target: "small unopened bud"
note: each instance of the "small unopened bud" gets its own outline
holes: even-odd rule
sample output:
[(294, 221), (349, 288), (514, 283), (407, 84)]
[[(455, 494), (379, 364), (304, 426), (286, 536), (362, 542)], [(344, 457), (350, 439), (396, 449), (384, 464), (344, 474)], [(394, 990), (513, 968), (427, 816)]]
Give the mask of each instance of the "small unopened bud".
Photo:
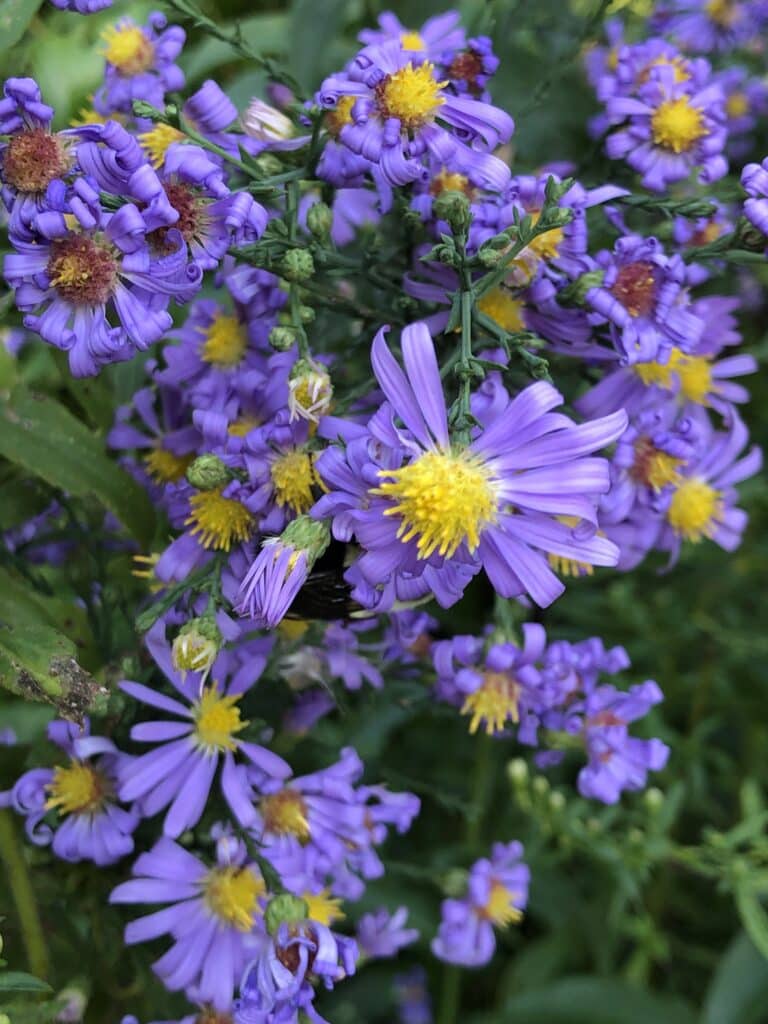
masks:
[(206, 616), (190, 620), (181, 628), (172, 645), (172, 659), (174, 668), (183, 675), (188, 671), (208, 673), (220, 651), (223, 641), (223, 637), (212, 617)]
[(275, 936), (281, 924), (298, 924), (306, 920), (308, 915), (308, 905), (304, 899), (287, 893), (283, 893), (272, 898), (269, 902), (264, 913), (265, 926), (270, 935)]
[(504, 251), (486, 247), (482, 247), (477, 253), (477, 259), (483, 267), (490, 269), (497, 267), (504, 260)]
[(587, 295), (592, 289), (601, 287), (605, 276), (604, 272), (599, 270), (585, 273), (563, 289), (558, 294), (558, 299), (562, 304), (584, 305)]
[(555, 813), (561, 812), (565, 806), (566, 802), (565, 798), (561, 792), (554, 792), (550, 794), (549, 801), (550, 809)]
[(315, 268), (312, 256), (308, 250), (296, 248), (289, 250), (284, 254), (280, 266), (280, 271), (283, 277), (292, 282), (302, 282), (310, 279), (315, 274)]
[(188, 482), (194, 487), (202, 491), (214, 490), (225, 486), (231, 479), (231, 473), (219, 457), (213, 454), (205, 454), (196, 458), (188, 468), (186, 474)]
[(507, 774), (510, 781), (513, 785), (520, 785), (527, 782), (529, 773), (527, 762), (521, 758), (515, 758), (508, 763), (507, 768)]
[(278, 351), (288, 351), (296, 344), (297, 338), (297, 333), (295, 329), (289, 326), (275, 326), (270, 330), (269, 337), (269, 342), (272, 348)]
[(537, 795), (542, 796), (548, 793), (550, 786), (548, 779), (543, 776), (536, 776), (533, 781), (532, 786), (533, 790)]
[(444, 876), (442, 888), (446, 896), (455, 898), (463, 896), (466, 892), (468, 879), (468, 874), (466, 870), (459, 868), (453, 868)]
[(316, 315), (315, 311), (312, 307), (301, 305), (299, 308), (299, 317), (302, 324), (307, 324), (312, 323), (315, 319)]
[(437, 219), (446, 221), (455, 233), (465, 233), (472, 222), (472, 216), (470, 203), (465, 193), (454, 191), (445, 191), (433, 200), (433, 213)]
[(661, 808), (664, 802), (664, 793), (656, 787), (649, 787), (644, 794), (644, 801), (650, 812), (658, 812)]
[(291, 421), (302, 419), (317, 423), (319, 419), (329, 408), (333, 395), (333, 388), (329, 374), (325, 366), (310, 359), (299, 359), (291, 370), (288, 383), (289, 389), (288, 405)]
[(58, 1007), (53, 1020), (58, 1024), (78, 1024), (82, 1021), (88, 1001), (85, 992), (74, 986), (68, 986), (59, 993), (56, 1002)]
[(12, 1024), (10, 1017), (4, 1013), (0, 1013), (0, 1024)]
[(287, 525), (280, 536), (280, 541), (283, 545), (290, 546), (296, 550), (306, 552), (310, 566), (325, 552), (330, 542), (331, 537), (329, 527), (326, 521), (313, 519), (308, 515), (303, 514), (298, 516)]
[(243, 128), (246, 134), (253, 138), (263, 142), (280, 142), (292, 138), (295, 132), (293, 123), (285, 114), (258, 98), (254, 98), (249, 105), (242, 119)]
[(333, 221), (333, 214), (331, 208), (326, 204), (322, 202), (317, 202), (308, 209), (306, 220), (308, 229), (314, 237), (321, 241), (325, 240), (329, 237)]

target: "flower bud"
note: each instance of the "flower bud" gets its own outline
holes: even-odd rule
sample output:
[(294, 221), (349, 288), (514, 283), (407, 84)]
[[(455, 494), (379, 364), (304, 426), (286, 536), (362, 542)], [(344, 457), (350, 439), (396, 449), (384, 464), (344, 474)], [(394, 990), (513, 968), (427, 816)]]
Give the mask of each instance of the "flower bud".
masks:
[(275, 936), (282, 923), (297, 924), (307, 919), (308, 913), (308, 906), (305, 900), (301, 898), (288, 893), (284, 893), (273, 897), (269, 902), (264, 913), (265, 924), (269, 934)]
[(472, 220), (472, 216), (470, 203), (465, 193), (454, 191), (443, 191), (433, 202), (433, 211), (436, 218), (440, 220), (445, 220), (456, 234), (466, 232)]
[(184, 675), (188, 671), (208, 673), (220, 651), (224, 639), (212, 617), (205, 616), (189, 620), (181, 629), (172, 644), (172, 659), (174, 668)]
[(586, 272), (559, 292), (558, 299), (563, 304), (583, 305), (590, 290), (601, 287), (605, 276), (602, 270)]
[(308, 280), (312, 277), (315, 271), (314, 261), (310, 252), (305, 249), (296, 248), (287, 251), (284, 255), (281, 264), (280, 271), (283, 277), (292, 282), (300, 282)]
[(88, 1001), (86, 993), (76, 986), (72, 985), (62, 989), (57, 998), (57, 1009), (54, 1020), (57, 1024), (78, 1024), (82, 1021)]
[(521, 758), (516, 758), (507, 763), (507, 775), (510, 781), (514, 785), (521, 785), (527, 782), (529, 773), (527, 762)]
[(333, 389), (330, 377), (325, 366), (310, 359), (299, 359), (291, 370), (288, 381), (289, 391), (288, 404), (291, 422), (301, 418), (316, 423), (329, 408), (333, 395)]
[(655, 813), (660, 810), (664, 802), (664, 793), (656, 787), (649, 787), (644, 794), (644, 801), (649, 811)]
[(460, 868), (453, 868), (444, 876), (442, 888), (446, 896), (455, 898), (463, 896), (466, 892), (468, 879), (468, 872)]
[(321, 241), (327, 240), (330, 234), (333, 221), (333, 215), (332, 211), (328, 205), (322, 202), (317, 202), (310, 207), (307, 213), (306, 221), (308, 229), (315, 238)]
[(289, 351), (296, 343), (297, 335), (296, 329), (289, 326), (275, 326), (270, 330), (269, 337), (269, 342), (272, 348), (278, 351)]
[(263, 142), (280, 142), (291, 138), (294, 134), (294, 126), (291, 120), (283, 113), (258, 98), (254, 98), (249, 105), (242, 119), (243, 128), (246, 134), (253, 138)]
[(186, 478), (191, 485), (201, 491), (208, 491), (223, 487), (231, 480), (231, 473), (218, 456), (209, 453), (197, 457), (188, 468), (186, 472)]

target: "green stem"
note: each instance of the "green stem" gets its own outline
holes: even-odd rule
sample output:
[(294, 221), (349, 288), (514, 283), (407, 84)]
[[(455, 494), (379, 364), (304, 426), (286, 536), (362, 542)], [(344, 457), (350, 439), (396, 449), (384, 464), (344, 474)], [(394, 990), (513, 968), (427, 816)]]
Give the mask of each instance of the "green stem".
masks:
[(488, 791), (490, 779), (492, 740), (484, 731), (476, 738), (476, 752), (471, 795), (471, 813), (468, 817), (465, 835), (467, 844), (472, 850), (480, 844), (483, 820), (488, 801)]
[(48, 972), (49, 958), (32, 882), (18, 837), (16, 825), (10, 810), (2, 809), (0, 813), (0, 858), (3, 862), (19, 920), (21, 932), (30, 971), (38, 978), (45, 979)]
[(454, 1024), (457, 1018), (460, 1004), (461, 969), (454, 965), (446, 964), (443, 969), (443, 976), (438, 1024)]

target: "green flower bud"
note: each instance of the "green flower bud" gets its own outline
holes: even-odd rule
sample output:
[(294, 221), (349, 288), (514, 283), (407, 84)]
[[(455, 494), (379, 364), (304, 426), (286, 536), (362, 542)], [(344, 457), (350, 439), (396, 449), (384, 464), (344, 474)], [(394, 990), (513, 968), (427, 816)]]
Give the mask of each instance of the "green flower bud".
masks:
[(455, 234), (467, 232), (472, 220), (470, 201), (464, 193), (455, 191), (445, 191), (433, 200), (433, 211), (436, 218), (447, 222)]
[(308, 906), (305, 900), (288, 893), (284, 893), (273, 897), (269, 902), (264, 914), (265, 923), (269, 934), (275, 936), (281, 923), (294, 924), (299, 924), (307, 919), (308, 911)]
[(174, 668), (183, 675), (188, 671), (203, 672), (207, 674), (221, 649), (223, 637), (211, 615), (190, 620), (182, 626), (172, 645), (172, 659)]
[(656, 787), (649, 787), (644, 794), (644, 801), (649, 811), (654, 813), (660, 810), (664, 802), (664, 793)]
[(316, 316), (315, 310), (311, 307), (302, 304), (299, 308), (299, 315), (300, 319), (303, 324), (308, 324), (313, 322)]
[(266, 177), (270, 177), (278, 174), (282, 172), (284, 168), (280, 160), (273, 153), (262, 153), (256, 160), (256, 164), (260, 172)]
[(534, 792), (540, 796), (547, 794), (550, 788), (550, 782), (543, 776), (536, 776), (533, 781), (532, 786)]
[(307, 559), (310, 566), (327, 550), (331, 538), (330, 529), (327, 522), (312, 519), (309, 515), (300, 515), (289, 523), (280, 536), (280, 542), (285, 545), (307, 553)]
[(310, 252), (306, 249), (295, 248), (287, 251), (282, 258), (280, 271), (283, 277), (292, 282), (300, 282), (308, 280), (314, 275), (315, 271), (314, 261)]
[(591, 271), (582, 275), (560, 292), (558, 298), (560, 302), (566, 305), (584, 305), (587, 294), (591, 289), (601, 287), (605, 276), (603, 271)]
[(456, 868), (451, 870), (444, 876), (442, 888), (446, 896), (456, 898), (463, 896), (466, 891), (468, 878), (468, 873), (465, 869)]
[(508, 763), (506, 769), (508, 778), (513, 785), (520, 785), (527, 782), (529, 773), (527, 762), (521, 758), (515, 758)]
[(188, 468), (186, 474), (188, 482), (194, 487), (202, 491), (214, 490), (224, 486), (231, 480), (231, 473), (218, 456), (211, 454), (205, 454), (196, 458)]
[(330, 235), (333, 219), (332, 211), (328, 205), (322, 202), (319, 202), (312, 205), (307, 212), (306, 220), (307, 226), (312, 235), (320, 241), (326, 241)]
[(565, 798), (561, 792), (554, 792), (550, 794), (549, 802), (550, 809), (555, 813), (559, 813), (564, 809), (566, 802)]
[(293, 347), (297, 339), (297, 333), (295, 329), (289, 326), (275, 326), (270, 330), (269, 337), (269, 343), (276, 351), (287, 351)]

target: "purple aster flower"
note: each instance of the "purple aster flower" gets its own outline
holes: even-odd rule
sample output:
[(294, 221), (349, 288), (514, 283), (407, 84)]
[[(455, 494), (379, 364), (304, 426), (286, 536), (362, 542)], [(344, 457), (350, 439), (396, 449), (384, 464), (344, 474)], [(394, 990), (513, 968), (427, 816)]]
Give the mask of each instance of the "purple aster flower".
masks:
[(384, 12), (377, 18), (379, 29), (365, 29), (359, 33), (358, 38), (366, 46), (394, 41), (398, 42), (407, 53), (414, 54), (422, 54), (425, 58), (439, 63), (444, 53), (462, 49), (466, 44), (466, 36), (460, 23), (461, 17), (457, 11), (448, 11), (442, 14), (430, 18), (417, 30), (409, 29), (402, 24), (393, 12)]
[(439, 78), (434, 65), (423, 58), (403, 50), (398, 41), (365, 48), (351, 63), (343, 74), (326, 79), (318, 95), (319, 105), (331, 109), (343, 106), (343, 115), (350, 120), (340, 128), (338, 139), (353, 152), (379, 165), (385, 178), (393, 185), (402, 185), (421, 178), (427, 173), (423, 160), (429, 153), (448, 166), (456, 154), (466, 153), (471, 144), (472, 162), (487, 188), (503, 189), (509, 180), (508, 167), (487, 152), (510, 139), (514, 126), (510, 116), (489, 104), (451, 93)]
[(692, 303), (689, 309), (707, 327), (694, 349), (685, 352), (673, 345), (666, 360), (641, 361), (609, 370), (599, 383), (575, 402), (575, 408), (583, 415), (591, 418), (623, 407), (631, 417), (641, 408), (659, 401), (666, 402), (671, 394), (676, 396), (678, 405), (692, 404), (710, 406), (725, 416), (729, 414), (733, 403), (744, 403), (750, 398), (748, 392), (732, 379), (756, 372), (757, 364), (753, 357), (745, 353), (717, 359), (724, 348), (739, 344), (741, 340), (733, 313), (739, 304), (738, 299), (715, 296), (708, 296)]
[(768, 156), (760, 164), (754, 163), (747, 164), (741, 172), (741, 184), (749, 197), (744, 203), (743, 211), (745, 216), (756, 229), (764, 235), (768, 235)]
[(354, 899), (359, 898), (364, 888), (363, 878), (381, 877), (383, 867), (374, 848), (386, 839), (389, 824), (402, 833), (407, 830), (419, 809), (419, 800), (410, 794), (392, 794), (380, 787), (356, 787), (364, 767), (353, 748), (343, 748), (340, 760), (329, 768), (289, 780), (282, 785), (256, 768), (247, 768), (244, 773), (259, 795), (255, 806), (258, 820), (251, 830), (266, 857), (279, 873), (285, 887), (296, 894), (317, 893), (331, 880), (331, 889), (335, 894)]
[[(509, 597), (527, 593), (542, 606), (548, 605), (565, 589), (547, 564), (546, 552), (594, 564), (615, 564), (618, 554), (613, 546), (595, 534), (596, 497), (608, 488), (607, 463), (586, 456), (616, 439), (627, 425), (624, 413), (578, 426), (551, 411), (563, 401), (559, 393), (546, 382), (535, 383), (494, 411), (492, 423), (475, 432), (468, 446), (457, 446), (450, 437), (440, 374), (431, 337), (424, 323), (405, 327), (401, 340), (406, 373), (401, 369), (385, 344), (383, 328), (374, 339), (372, 350), (373, 369), (389, 403), (364, 427), (347, 431), (347, 448), (332, 447), (320, 455), (316, 466), (330, 492), (315, 505), (313, 516), (333, 519), (334, 535), (344, 541), (354, 534), (364, 551), (355, 566), (373, 588), (393, 577), (423, 577), (429, 567), (434, 570), (428, 586), (446, 607), (460, 596), (468, 578), (450, 576), (456, 567), (483, 568), (500, 595)], [(328, 418), (321, 422), (320, 433), (333, 440), (344, 426)], [(575, 516), (579, 526), (566, 526), (556, 516)], [(394, 427), (394, 416), (401, 418), (406, 430)], [(378, 448), (380, 463), (371, 461)]]
[(655, 6), (649, 23), (652, 29), (672, 36), (684, 47), (695, 52), (728, 51), (747, 44), (763, 30), (768, 19), (768, 9), (765, 4), (751, 0), (664, 0)]
[(170, 298), (186, 302), (200, 285), (201, 269), (187, 262), (186, 247), (175, 228), (167, 235), (173, 248), (168, 254), (155, 259), (147, 245), (145, 224), (137, 207), (128, 202), (112, 214), (103, 210), (97, 192), (83, 179), (76, 179), (71, 195), (59, 210), (50, 210), (36, 216), (35, 224), (38, 234), (31, 242), (11, 234), (11, 240), (17, 251), (5, 257), (4, 275), (15, 292), (16, 303), (25, 314), (24, 325), (40, 334), (46, 342), (68, 352), (71, 371), (77, 377), (95, 374), (105, 364), (130, 358), (136, 349), (143, 350), (161, 337), (173, 322), (167, 310)]
[(609, 685), (600, 686), (588, 694), (584, 702), (575, 704), (569, 711), (569, 715), (583, 715), (582, 732), (589, 763), (579, 771), (578, 786), (581, 795), (608, 804), (617, 803), (623, 790), (636, 791), (645, 787), (648, 771), (660, 771), (666, 764), (669, 754), (668, 746), (658, 739), (641, 740), (629, 735), (627, 725), (647, 714), (651, 707), (663, 700), (663, 695), (656, 682), (648, 681), (622, 692)]
[(623, 125), (606, 138), (606, 151), (612, 159), (625, 158), (631, 167), (642, 175), (642, 184), (653, 191), (663, 191), (671, 183), (688, 178), (692, 171), (697, 170), (700, 182), (709, 184), (724, 176), (728, 167), (723, 151), (727, 137), (723, 94), (720, 85), (711, 81), (693, 90), (688, 79), (681, 81), (675, 67), (667, 64), (652, 66), (635, 96), (616, 95), (607, 101), (607, 114), (612, 123)]
[(163, 837), (148, 852), (141, 855), (132, 868), (133, 879), (116, 887), (110, 897), (110, 903), (131, 904), (169, 904), (163, 908), (132, 921), (125, 928), (125, 942), (129, 945), (154, 940), (166, 934), (173, 940), (170, 949), (152, 965), (169, 991), (186, 990), (195, 1001), (210, 1003), (216, 1010), (225, 1012), (231, 1007), (236, 985), (262, 940), (262, 913), (259, 901), (265, 893), (264, 882), (256, 865), (247, 861), (241, 845), (220, 839), (217, 844), (217, 857), (214, 866), (208, 865), (170, 839)]
[(442, 918), (437, 937), (432, 941), (432, 952), (440, 959), (449, 963), (470, 967), (482, 966), (490, 961), (497, 947), (493, 927), (504, 928), (520, 921), (527, 902), (530, 872), (526, 864), (522, 862), (523, 848), (519, 841), (506, 844), (494, 843), (490, 858), (479, 859), (470, 869), (466, 896), (462, 899), (448, 899), (442, 903)]
[(164, 835), (175, 838), (199, 821), (206, 806), (217, 770), (221, 766), (220, 784), (222, 793), (236, 819), (245, 827), (259, 820), (250, 802), (248, 787), (237, 764), (245, 762), (255, 765), (260, 774), (277, 784), (291, 773), (289, 767), (280, 757), (263, 747), (237, 737), (248, 723), (241, 719), (239, 701), (254, 680), (234, 675), (226, 686), (215, 681), (226, 664), (226, 652), (213, 664), (211, 684), (202, 686), (199, 673), (176, 672), (165, 638), (165, 625), (159, 621), (147, 635), (146, 641), (151, 654), (185, 703), (136, 682), (122, 681), (120, 688), (140, 702), (179, 718), (145, 722), (132, 727), (131, 739), (154, 744), (156, 749), (132, 760), (120, 774), (120, 792), (124, 800), (138, 800), (144, 816), (152, 816), (167, 807), (163, 828)]
[(8, 806), (26, 818), (25, 829), (28, 837), (35, 845), (44, 846), (50, 844), (55, 855), (68, 862), (91, 861), (100, 866), (110, 865), (133, 851), (134, 845), (132, 834), (141, 819), (134, 809), (128, 810), (119, 805), (115, 796), (118, 772), (132, 759), (118, 751), (113, 742), (105, 737), (91, 736), (87, 719), (82, 730), (71, 722), (53, 721), (47, 727), (47, 738), (67, 754), (70, 763), (53, 768), (32, 769), (21, 776), (9, 792), (0, 796), (0, 806)]
[(418, 940), (419, 934), (418, 929), (405, 927), (408, 915), (407, 907), (400, 907), (392, 914), (384, 908), (363, 915), (358, 923), (356, 937), (361, 954), (368, 958), (390, 958), (396, 956), (402, 948)]
[(163, 109), (166, 93), (182, 89), (185, 82), (184, 74), (175, 62), (183, 47), (186, 35), (181, 26), (167, 26), (167, 19), (159, 11), (149, 14), (146, 26), (139, 26), (129, 17), (122, 18), (102, 33), (106, 63), (104, 84), (94, 96), (94, 108), (103, 116), (114, 112), (132, 114), (133, 100), (142, 100)]
[(763, 117), (768, 111), (768, 85), (759, 77), (751, 75), (746, 67), (734, 66), (723, 69), (715, 75), (715, 80), (722, 88), (725, 98), (725, 111), (727, 119), (728, 137), (727, 149), (730, 155), (737, 157), (750, 152), (753, 144), (752, 136), (759, 117)]
[(423, 967), (418, 966), (413, 968), (406, 974), (396, 976), (393, 981), (398, 1011), (398, 1017), (400, 1024), (433, 1024), (432, 1008), (428, 990), (426, 972)]
[(356, 941), (332, 932), (328, 927), (314, 920), (279, 924), (274, 937), (266, 936), (256, 957), (246, 971), (234, 1009), (234, 1024), (261, 1024), (296, 1021), (300, 1012), (316, 1024), (327, 1024), (314, 1008), (315, 984), (320, 983), (329, 991), (339, 981), (355, 973), (357, 950)]
[(704, 322), (690, 311), (685, 290), (685, 265), (679, 255), (667, 256), (656, 239), (629, 235), (618, 239), (612, 252), (603, 251), (597, 254), (593, 265), (603, 276), (600, 284), (585, 291), (584, 305), (595, 315), (591, 318), (596, 325), (608, 322), (615, 348), (630, 363), (666, 358), (674, 344), (685, 351), (695, 349), (704, 331)]
[(114, 0), (49, 0), (57, 9), (72, 11), (82, 15), (87, 15), (96, 13), (111, 6)]

